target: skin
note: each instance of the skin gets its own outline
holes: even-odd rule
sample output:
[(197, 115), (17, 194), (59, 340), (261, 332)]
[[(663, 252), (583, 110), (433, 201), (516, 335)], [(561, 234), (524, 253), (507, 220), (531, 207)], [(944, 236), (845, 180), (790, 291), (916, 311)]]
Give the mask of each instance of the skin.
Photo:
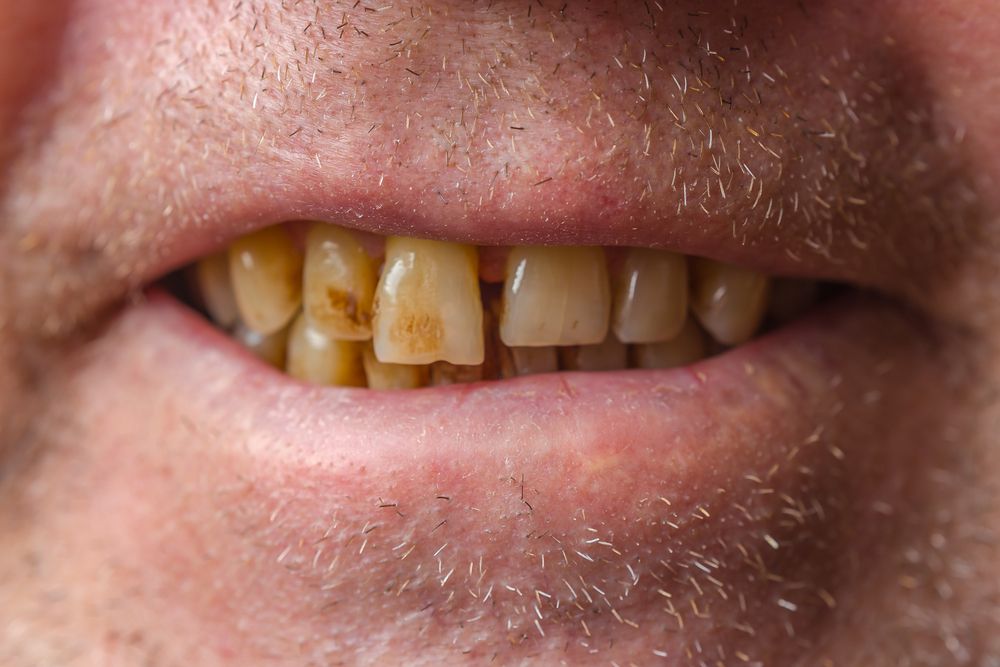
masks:
[[(993, 664), (1000, 660), (997, 421), (1000, 230), (997, 157), (1000, 18), (987, 2), (787, 2), (703, 3), (665, 8), (597, 1), (555, 10), (536, 4), (435, 2), (377, 11), (347, 3), (78, 2), (0, 3), (0, 240), (0, 661), (4, 664), (324, 664), (452, 662), (646, 664), (665, 652), (667, 664)], [(657, 394), (639, 379), (614, 379), (615, 412), (586, 413), (579, 406), (612, 393), (583, 379), (529, 385), (547, 400), (456, 390), (388, 399), (304, 388), (252, 363), (214, 331), (143, 287), (253, 228), (303, 218), (355, 224), (375, 233), (418, 233), (484, 244), (549, 243), (659, 246), (781, 274), (838, 280), (879, 294), (846, 300), (746, 352), (755, 373), (736, 363), (668, 377)], [(710, 66), (712, 87), (692, 84), (695, 64)], [(716, 170), (725, 187), (693, 197)], [(655, 415), (640, 427), (617, 415)]]

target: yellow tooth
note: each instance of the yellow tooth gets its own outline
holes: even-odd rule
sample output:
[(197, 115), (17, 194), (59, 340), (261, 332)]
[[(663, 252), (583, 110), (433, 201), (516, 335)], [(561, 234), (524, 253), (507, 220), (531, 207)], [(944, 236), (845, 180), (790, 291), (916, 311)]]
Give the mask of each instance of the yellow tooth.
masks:
[(376, 291), (373, 322), (373, 338), (375, 354), (382, 363), (425, 364), (441, 361), (462, 365), (476, 365), (484, 362), (483, 311), (478, 280), (478, 262), (475, 248), (455, 243), (402, 237), (391, 237), (386, 241), (385, 264)]
[(270, 365), (281, 370), (285, 368), (286, 355), (289, 327), (285, 327), (270, 334), (261, 334), (247, 327), (238, 321), (233, 332), (233, 337), (256, 356)]
[(376, 357), (372, 346), (369, 342), (364, 348), (362, 359), (369, 389), (378, 390), (410, 389), (422, 387), (427, 384), (428, 376), (428, 366), (381, 363)]
[(645, 343), (669, 340), (679, 333), (687, 317), (688, 293), (687, 262), (683, 255), (654, 249), (632, 248), (627, 254), (620, 280), (616, 284), (613, 314), (613, 329), (619, 340), (628, 343)]
[(295, 320), (289, 333), (286, 372), (297, 379), (323, 385), (362, 387), (367, 386), (361, 358), (361, 343), (354, 341), (344, 341), (333, 339), (313, 327), (301, 313)]
[(673, 340), (657, 343), (634, 345), (633, 350), (633, 356), (635, 364), (638, 368), (653, 369), (670, 368), (687, 365), (704, 358), (708, 353), (707, 343), (705, 335), (697, 323), (692, 318), (688, 318), (680, 333)]
[(480, 381), (484, 379), (483, 365), (457, 365), (446, 362), (436, 362), (430, 366), (430, 385), (437, 386), (476, 382)]
[(242, 320), (247, 327), (262, 334), (269, 334), (278, 330), (288, 323), (301, 305), (302, 256), (285, 230), (280, 227), (269, 227), (250, 234), (234, 242), (229, 249), (230, 273), (236, 300)]
[(767, 304), (769, 280), (765, 275), (735, 266), (706, 259), (697, 259), (693, 261), (691, 307), (703, 326), (715, 340), (726, 345), (734, 345), (744, 342), (753, 336), (761, 323)]
[(607, 371), (623, 369), (627, 367), (627, 347), (613, 335), (609, 335), (601, 344), (561, 348), (559, 352), (561, 365), (565, 370), (580, 371)]
[(603, 249), (596, 247), (578, 247), (530, 246), (512, 248), (508, 258), (500, 332), (501, 340), (510, 347), (597, 344), (604, 340), (608, 330), (610, 310), (610, 291)]
[(793, 320), (805, 313), (818, 300), (818, 286), (816, 282), (810, 280), (778, 279), (772, 282), (767, 312), (768, 316), (777, 324), (783, 324)]
[(341, 340), (367, 340), (371, 338), (371, 326), (372, 304), (376, 282), (374, 264), (353, 234), (348, 230), (327, 224), (317, 223), (310, 228), (306, 240), (305, 261), (303, 273), (303, 309), (313, 327), (333, 338)]
[(194, 273), (195, 286), (206, 310), (213, 321), (221, 327), (228, 328), (236, 324), (239, 315), (231, 280), (228, 256), (224, 251), (202, 259), (196, 263)]
[(558, 353), (556, 347), (524, 347), (504, 348), (505, 354), (502, 365), (502, 375), (507, 378), (519, 376), (556, 372), (558, 368)]

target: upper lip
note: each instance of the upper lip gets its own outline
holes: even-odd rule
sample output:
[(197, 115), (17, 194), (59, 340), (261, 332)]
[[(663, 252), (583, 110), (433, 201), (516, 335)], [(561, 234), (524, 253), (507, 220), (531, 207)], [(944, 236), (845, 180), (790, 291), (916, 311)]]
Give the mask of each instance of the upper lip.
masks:
[[(369, 189), (351, 181), (334, 181), (305, 164), (261, 174), (258, 181), (235, 173), (212, 185), (203, 193), (210, 212), (189, 223), (167, 224), (156, 230), (156, 245), (138, 245), (132, 250), (145, 258), (130, 277), (132, 285), (144, 285), (202, 256), (221, 249), (238, 236), (261, 227), (296, 220), (318, 220), (377, 234), (428, 237), (478, 245), (593, 245), (653, 247), (735, 263), (773, 275), (870, 283), (878, 281), (876, 276), (857, 273), (857, 256), (874, 254), (874, 249), (842, 245), (838, 239), (822, 249), (803, 240), (803, 221), (786, 220), (782, 229), (736, 234), (734, 223), (755, 204), (751, 198), (729, 210), (731, 218), (704, 219), (698, 212), (666, 210), (612, 184), (588, 185), (582, 189), (575, 183), (555, 180), (533, 185), (520, 192), (521, 201), (514, 206), (472, 205), (461, 196), (448, 197), (432, 182), (418, 189), (404, 183), (398, 188)], [(878, 268), (878, 261), (864, 265)]]

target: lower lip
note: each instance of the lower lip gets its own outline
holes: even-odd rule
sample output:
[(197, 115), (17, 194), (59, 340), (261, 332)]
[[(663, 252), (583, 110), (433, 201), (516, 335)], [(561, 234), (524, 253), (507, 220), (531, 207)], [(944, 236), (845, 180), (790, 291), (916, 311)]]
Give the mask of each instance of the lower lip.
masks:
[[(545, 642), (555, 636), (588, 642), (581, 619), (593, 637), (603, 629), (655, 625), (671, 634), (662, 642), (674, 645), (701, 623), (689, 600), (731, 625), (756, 614), (757, 641), (830, 611), (829, 599), (801, 581), (819, 577), (807, 555), (822, 547), (877, 484), (866, 475), (846, 475), (845, 470), (869, 470), (883, 457), (868, 444), (892, 430), (872, 415), (904, 409), (885, 398), (923, 369), (909, 362), (924, 344), (906, 317), (867, 297), (847, 296), (789, 327), (685, 369), (549, 375), (394, 393), (306, 386), (264, 365), (165, 294), (153, 295), (124, 313), (88, 354), (80, 388), (102, 397), (91, 436), (122, 445), (108, 454), (108, 485), (148, 502), (155, 520), (188, 524), (187, 540), (207, 552), (251, 554), (214, 572), (214, 585), (248, 610), (265, 603), (278, 616), (299, 617), (324, 637), (357, 627), (344, 600), (387, 590), (381, 613), (435, 622), (474, 618), (468, 634), (491, 628)], [(139, 541), (121, 545), (144, 562), (168, 567), (192, 556), (184, 545)], [(225, 637), (241, 636), (236, 614), (215, 620), (220, 650), (236, 650)], [(192, 498), (188, 516), (206, 513), (216, 518), (207, 523), (175, 515), (178, 497)], [(125, 443), (146, 442), (149, 432), (174, 434), (135, 450)], [(853, 525), (855, 541), (871, 539), (864, 522)], [(133, 529), (141, 534), (151, 517), (141, 512)], [(636, 630), (634, 641), (652, 641), (653, 635)]]

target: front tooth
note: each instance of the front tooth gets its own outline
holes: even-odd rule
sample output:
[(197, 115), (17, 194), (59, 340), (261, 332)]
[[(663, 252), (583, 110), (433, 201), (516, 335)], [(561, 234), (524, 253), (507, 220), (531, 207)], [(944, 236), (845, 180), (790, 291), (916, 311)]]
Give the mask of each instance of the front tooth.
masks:
[(664, 342), (636, 345), (633, 349), (633, 356), (635, 364), (638, 368), (651, 369), (662, 369), (688, 365), (705, 357), (707, 353), (707, 343), (705, 335), (699, 326), (692, 318), (688, 318), (680, 333), (672, 340)]
[(333, 338), (341, 340), (367, 340), (371, 338), (371, 310), (376, 281), (373, 263), (358, 241), (350, 231), (332, 225), (317, 223), (311, 227), (307, 235), (303, 276), (303, 309), (313, 327)]
[(230, 274), (237, 303), (242, 320), (249, 328), (262, 334), (270, 334), (280, 329), (291, 320), (301, 304), (302, 256), (285, 230), (280, 227), (269, 227), (250, 234), (234, 242), (229, 249)]
[(534, 246), (512, 248), (508, 258), (500, 332), (501, 339), (508, 347), (584, 345), (601, 343), (607, 334), (610, 314), (610, 291), (603, 249), (596, 247), (572, 247)]
[(236, 324), (239, 315), (231, 280), (228, 256), (225, 252), (220, 252), (198, 261), (195, 266), (194, 277), (197, 291), (206, 310), (214, 322), (224, 328), (229, 328)]
[(550, 373), (558, 371), (558, 353), (556, 347), (550, 346), (546, 347), (524, 347), (504, 348), (506, 355), (503, 360), (502, 375), (507, 378), (526, 375)]
[(707, 259), (696, 259), (693, 264), (693, 287), (691, 301), (691, 308), (701, 323), (716, 341), (726, 345), (736, 345), (749, 339), (759, 327), (766, 309), (769, 284), (768, 276), (753, 271)]
[(304, 315), (300, 314), (292, 325), (288, 340), (286, 371), (291, 376), (304, 381), (325, 385), (362, 387), (366, 385), (365, 376), (361, 359), (361, 344), (355, 341), (345, 341), (333, 339), (312, 326)]
[(562, 367), (567, 370), (578, 371), (607, 371), (623, 369), (627, 366), (627, 347), (613, 335), (608, 335), (604, 341), (597, 345), (589, 345), (565, 348), (560, 349), (560, 359)]
[(669, 340), (677, 335), (684, 325), (688, 306), (688, 283), (686, 258), (682, 255), (653, 249), (633, 248), (627, 254), (621, 276), (616, 286), (613, 316), (613, 329), (619, 340), (628, 343), (645, 343)]
[(373, 340), (376, 357), (384, 363), (425, 364), (441, 361), (462, 365), (478, 365), (484, 362), (483, 311), (478, 280), (478, 262), (475, 248), (455, 243), (402, 237), (390, 237), (386, 243), (384, 268), (376, 290), (373, 321)]
[(427, 383), (427, 366), (382, 363), (376, 357), (371, 343), (364, 346), (362, 361), (369, 389), (378, 390), (411, 389), (422, 387)]
[(261, 334), (247, 327), (238, 321), (233, 332), (233, 337), (256, 356), (270, 365), (283, 370), (285, 365), (289, 327), (285, 327), (270, 334)]

